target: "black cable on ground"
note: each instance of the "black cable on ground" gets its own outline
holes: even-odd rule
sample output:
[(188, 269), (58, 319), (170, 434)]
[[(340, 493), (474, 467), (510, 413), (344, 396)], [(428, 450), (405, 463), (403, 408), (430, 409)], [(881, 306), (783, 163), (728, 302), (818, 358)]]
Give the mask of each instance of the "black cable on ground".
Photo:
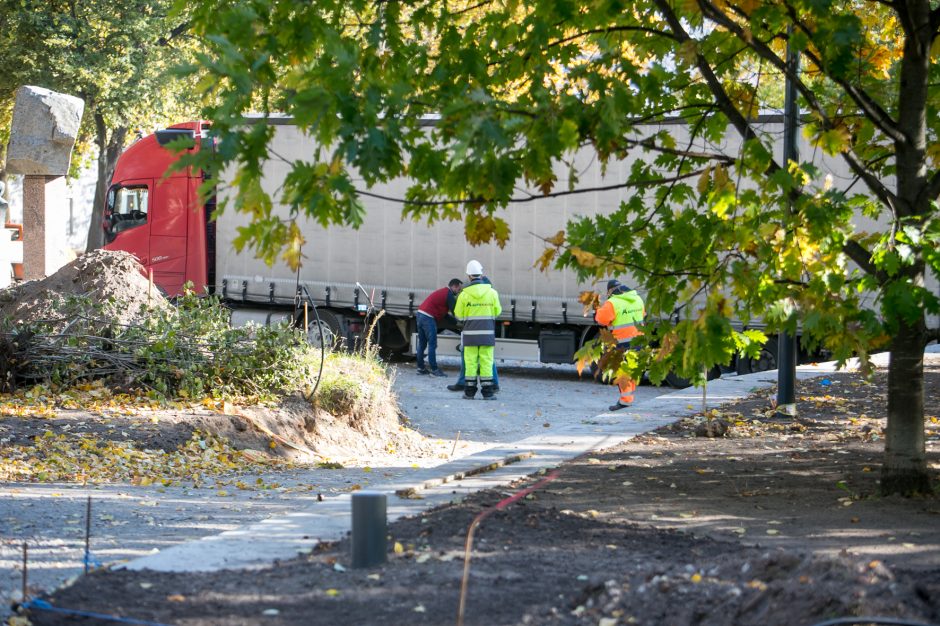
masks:
[(900, 618), (878, 617), (843, 617), (829, 620), (813, 624), (812, 626), (862, 626), (871, 624), (881, 626), (936, 626), (938, 625)]

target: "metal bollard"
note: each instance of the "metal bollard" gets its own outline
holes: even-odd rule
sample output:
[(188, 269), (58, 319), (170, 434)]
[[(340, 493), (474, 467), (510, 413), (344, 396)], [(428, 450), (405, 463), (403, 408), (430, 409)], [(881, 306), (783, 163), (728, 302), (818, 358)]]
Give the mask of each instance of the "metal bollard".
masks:
[(385, 563), (387, 558), (387, 498), (385, 494), (375, 492), (362, 491), (352, 494), (351, 498), (352, 506), (352, 568), (365, 568)]

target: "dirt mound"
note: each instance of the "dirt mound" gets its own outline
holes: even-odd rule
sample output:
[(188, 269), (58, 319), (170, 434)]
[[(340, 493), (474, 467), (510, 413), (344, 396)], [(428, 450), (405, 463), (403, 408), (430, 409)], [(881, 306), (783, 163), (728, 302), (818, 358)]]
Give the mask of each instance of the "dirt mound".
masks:
[(42, 280), (29, 282), (0, 291), (0, 319), (9, 318), (20, 323), (29, 323), (41, 320), (54, 320), (66, 317), (61, 308), (71, 298), (78, 298), (90, 303), (100, 303), (103, 308), (102, 315), (110, 320), (123, 324), (131, 323), (140, 318), (143, 309), (147, 307), (164, 307), (168, 305), (166, 300), (155, 287), (151, 289), (143, 267), (132, 254), (122, 251), (97, 250), (81, 256), (63, 267), (54, 274)]

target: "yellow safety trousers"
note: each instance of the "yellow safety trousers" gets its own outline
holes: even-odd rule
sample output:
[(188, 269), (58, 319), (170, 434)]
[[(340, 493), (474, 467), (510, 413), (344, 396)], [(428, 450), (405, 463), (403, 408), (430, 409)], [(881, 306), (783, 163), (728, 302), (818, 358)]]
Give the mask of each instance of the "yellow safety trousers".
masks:
[(463, 346), (463, 354), (466, 380), (467, 384), (475, 384), (478, 374), (482, 382), (491, 382), (493, 376), (494, 354), (495, 346)]

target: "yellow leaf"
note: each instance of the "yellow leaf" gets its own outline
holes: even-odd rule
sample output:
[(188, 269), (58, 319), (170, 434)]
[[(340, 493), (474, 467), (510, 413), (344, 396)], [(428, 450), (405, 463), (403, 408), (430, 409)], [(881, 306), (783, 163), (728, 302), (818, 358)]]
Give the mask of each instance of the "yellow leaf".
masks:
[(584, 314), (586, 315), (600, 306), (600, 297), (595, 291), (584, 291), (579, 294), (578, 300), (584, 307)]
[(401, 543), (396, 541), (393, 546), (393, 550), (395, 554), (401, 554), (404, 552), (404, 548), (402, 544)]
[(598, 267), (603, 264), (603, 260), (592, 253), (575, 246), (570, 248), (570, 252), (575, 258), (578, 264), (586, 268)]
[(288, 228), (287, 239), (283, 258), (292, 270), (297, 270), (300, 266), (303, 258), (302, 249), (305, 239), (299, 227), (296, 222), (292, 222)]
[(684, 12), (690, 13), (696, 15), (700, 15), (701, 11), (699, 6), (697, 0), (682, 0), (680, 5)]
[(534, 264), (533, 267), (537, 267), (541, 271), (545, 271), (549, 268), (557, 253), (556, 248), (546, 248)]
[(729, 177), (726, 168), (720, 165), (716, 165), (714, 169), (714, 181), (716, 190), (723, 189), (729, 182)]
[(696, 61), (698, 53), (696, 41), (690, 38), (682, 43), (679, 47), (677, 54), (678, 57), (690, 64), (692, 64)]
[(329, 170), (330, 174), (335, 176), (341, 172), (342, 168), (342, 161), (341, 157), (337, 155), (333, 159), (330, 164)]
[(702, 577), (698, 572), (691, 577), (691, 582), (695, 583), (699, 583), (702, 581)]
[(566, 237), (565, 230), (559, 230), (554, 236), (546, 239), (546, 242), (555, 246), (561, 246), (564, 244)]
[(325, 590), (325, 594), (330, 597), (335, 597), (339, 596), (340, 592), (336, 589), (332, 588)]
[(696, 188), (699, 194), (704, 194), (707, 192), (708, 188), (711, 178), (711, 166), (707, 166), (698, 179)]

